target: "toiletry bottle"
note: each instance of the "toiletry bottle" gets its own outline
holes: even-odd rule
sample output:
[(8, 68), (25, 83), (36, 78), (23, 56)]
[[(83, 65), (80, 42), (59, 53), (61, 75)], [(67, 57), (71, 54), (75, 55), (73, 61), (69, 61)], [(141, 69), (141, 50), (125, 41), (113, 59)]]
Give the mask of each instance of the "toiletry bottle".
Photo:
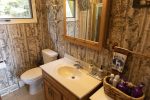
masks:
[(128, 90), (127, 83), (122, 80), (120, 80), (122, 81), (118, 83), (117, 86), (118, 89), (125, 93), (127, 93)]
[(136, 87), (130, 82), (127, 83), (127, 89), (128, 87), (127, 91), (127, 95), (131, 96), (132, 90)]
[(104, 78), (104, 74), (103, 67), (102, 64), (100, 68), (98, 68), (98, 76), (103, 79)]
[(113, 84), (111, 84), (115, 87), (116, 87), (120, 79), (120, 76), (118, 75), (117, 74), (113, 80)]
[(142, 96), (143, 94), (143, 90), (144, 84), (142, 82), (141, 84), (137, 86), (134, 88), (133, 89), (131, 95), (133, 97), (137, 98)]
[(91, 73), (94, 66), (93, 64), (90, 64), (88, 68), (88, 72), (90, 72)]
[(112, 84), (113, 83), (114, 75), (115, 74), (111, 74), (110, 76), (109, 83)]

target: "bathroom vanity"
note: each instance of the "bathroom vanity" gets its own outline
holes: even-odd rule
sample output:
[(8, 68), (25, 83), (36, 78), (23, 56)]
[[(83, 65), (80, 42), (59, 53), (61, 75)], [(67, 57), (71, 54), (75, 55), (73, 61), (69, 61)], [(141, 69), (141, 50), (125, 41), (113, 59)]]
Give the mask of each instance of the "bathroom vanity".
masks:
[[(44, 85), (45, 99), (48, 100), (88, 100), (88, 99), (100, 86), (99, 84), (95, 89), (91, 90), (91, 91), (81, 98), (78, 97), (69, 90), (54, 79), (45, 72), (43, 70)], [(80, 86), (77, 87), (80, 88)]]
[(69, 100), (70, 97), (72, 100), (77, 100), (77, 97), (69, 91), (54, 79), (45, 72), (43, 70), (44, 85), (45, 99), (48, 100)]
[(46, 64), (41, 66), (42, 70), (43, 77), (44, 81), (44, 85), (45, 99), (48, 100), (88, 100), (90, 96), (98, 90), (102, 85), (102, 81), (96, 79), (90, 76), (89, 76), (87, 71), (83, 69), (79, 69), (75, 68), (74, 63), (74, 61), (70, 60), (67, 58), (63, 58)]

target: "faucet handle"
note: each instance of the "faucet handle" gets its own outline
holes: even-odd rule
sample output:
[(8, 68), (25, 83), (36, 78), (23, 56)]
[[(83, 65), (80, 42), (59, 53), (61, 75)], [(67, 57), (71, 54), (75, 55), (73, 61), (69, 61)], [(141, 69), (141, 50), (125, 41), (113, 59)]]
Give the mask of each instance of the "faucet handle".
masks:
[(76, 63), (81, 64), (81, 62), (79, 61), (75, 61)]
[(80, 61), (74, 61), (77, 62), (73, 65), (77, 67), (77, 69), (83, 68), (83, 67)]
[(90, 65), (88, 66), (92, 68), (96, 66), (94, 64), (90, 64)]
[(90, 63), (92, 64), (89, 64), (89, 69), (93, 69), (97, 68), (94, 64)]

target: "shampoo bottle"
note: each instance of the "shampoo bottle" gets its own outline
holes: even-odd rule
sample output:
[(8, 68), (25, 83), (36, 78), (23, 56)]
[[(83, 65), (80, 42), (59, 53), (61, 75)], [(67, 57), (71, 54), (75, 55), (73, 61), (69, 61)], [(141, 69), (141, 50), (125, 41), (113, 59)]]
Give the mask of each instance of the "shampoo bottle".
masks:
[(143, 90), (144, 84), (142, 82), (141, 84), (134, 88), (133, 89), (131, 95), (133, 97), (137, 98), (142, 96), (143, 94)]
[(118, 75), (117, 74), (113, 80), (113, 86), (116, 87), (120, 80), (120, 76)]
[(112, 84), (113, 83), (114, 75), (115, 74), (111, 74), (110, 76), (109, 83)]

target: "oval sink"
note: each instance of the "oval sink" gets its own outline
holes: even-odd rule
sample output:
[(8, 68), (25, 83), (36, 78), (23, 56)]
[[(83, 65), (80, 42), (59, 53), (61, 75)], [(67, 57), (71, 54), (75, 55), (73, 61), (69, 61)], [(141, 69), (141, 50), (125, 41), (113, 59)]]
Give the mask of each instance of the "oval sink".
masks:
[(77, 69), (73, 67), (65, 66), (63, 66), (59, 68), (58, 69), (57, 71), (59, 75), (65, 78), (72, 79), (79, 79), (81, 76), (81, 72)]

